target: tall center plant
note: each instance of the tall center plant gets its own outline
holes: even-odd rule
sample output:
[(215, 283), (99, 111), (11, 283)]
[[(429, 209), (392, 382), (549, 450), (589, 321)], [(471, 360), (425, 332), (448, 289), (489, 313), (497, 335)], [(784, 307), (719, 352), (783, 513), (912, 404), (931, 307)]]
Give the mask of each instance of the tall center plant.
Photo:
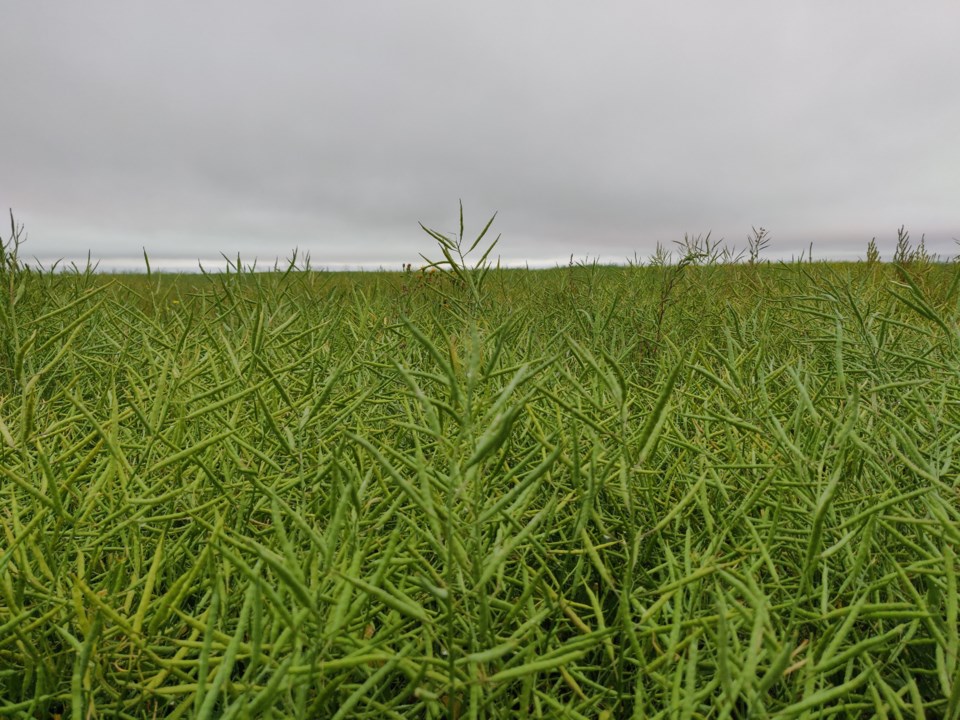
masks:
[(480, 313), (488, 297), (483, 288), (492, 266), (489, 260), (490, 254), (501, 239), (499, 235), (483, 252), (479, 259), (472, 266), (468, 262), (468, 256), (473, 253), (486, 235), (496, 216), (495, 212), (476, 239), (467, 248), (464, 237), (464, 227), (463, 206), (461, 200), (459, 218), (459, 234), (453, 238), (431, 229), (420, 223), (421, 228), (436, 240), (444, 259), (434, 261), (421, 254), (427, 265), (423, 267), (424, 271), (435, 269), (451, 281), (450, 285), (461, 290), (455, 293), (434, 287), (433, 291), (439, 294), (452, 305), (461, 316), (475, 316)]
[[(491, 316), (486, 282), (493, 267), (489, 258), (500, 237), (485, 247), (476, 263), (468, 259), (487, 235), (495, 214), (469, 246), (465, 240), (462, 202), (459, 234), (453, 238), (421, 225), (438, 243), (443, 259), (426, 261), (425, 271), (435, 270), (446, 281), (426, 285), (443, 300), (452, 323), (420, 327), (410, 319), (395, 328), (429, 358), (429, 369), (422, 362), (394, 363), (398, 378), (406, 388), (406, 433), (414, 452), (400, 453), (388, 445), (375, 445), (359, 434), (354, 436), (404, 489), (411, 503), (409, 511), (423, 517), (417, 524), (431, 535), (433, 561), (420, 567), (420, 586), (445, 612), (433, 631), (439, 654), (445, 658), (447, 679), (440, 699), (454, 718), (466, 707), (478, 708), (491, 687), (488, 683), (522, 644), (531, 650), (536, 643), (522, 641), (536, 626), (522, 627), (512, 603), (503, 599), (525, 583), (520, 576), (510, 577), (507, 567), (516, 550), (549, 519), (558, 499), (540, 488), (561, 453), (556, 437), (539, 437), (534, 447), (513, 447), (513, 428), (539, 390), (534, 381), (541, 366), (531, 357), (514, 366), (501, 367), (502, 355), (515, 324), (511, 320), (491, 329), (483, 321)], [(506, 482), (490, 480), (506, 472)], [(416, 485), (406, 480), (410, 475), (419, 479)], [(542, 572), (531, 566), (528, 571), (536, 576)]]

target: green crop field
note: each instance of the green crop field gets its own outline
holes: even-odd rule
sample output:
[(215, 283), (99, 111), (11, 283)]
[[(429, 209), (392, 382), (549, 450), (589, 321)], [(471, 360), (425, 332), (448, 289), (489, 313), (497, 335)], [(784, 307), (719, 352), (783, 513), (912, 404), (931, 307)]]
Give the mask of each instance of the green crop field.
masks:
[(960, 543), (960, 286), (960, 267), (908, 248), (892, 263), (763, 262), (727, 262), (708, 239), (688, 238), (672, 257), (617, 267), (582, 262), (543, 271), (499, 269), (473, 236), (424, 238), (440, 264), (424, 271), (333, 274), (295, 266), (261, 274), (236, 263), (226, 274), (121, 276), (29, 269), (16, 255), (17, 237), (6, 237), (0, 263), (0, 716), (14, 718), (656, 718), (957, 718), (960, 714), (958, 583)]

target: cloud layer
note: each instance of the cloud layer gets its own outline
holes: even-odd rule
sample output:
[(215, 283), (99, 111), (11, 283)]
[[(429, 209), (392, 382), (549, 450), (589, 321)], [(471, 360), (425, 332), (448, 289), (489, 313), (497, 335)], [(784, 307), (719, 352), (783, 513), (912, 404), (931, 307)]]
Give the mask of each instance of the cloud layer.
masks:
[(813, 243), (819, 255), (860, 256), (872, 235), (889, 250), (902, 223), (936, 252), (953, 255), (960, 232), (960, 96), (952, 86), (960, 73), (960, 7), (952, 0), (913, 6), (890, 2), (801, 3), (619, 2), (594, 5), (573, 2), (401, 3), (226, 2), (139, 4), (89, 0), (81, 4), (15, 0), (0, 7), (0, 60), (5, 98), (0, 120), (0, 202), (13, 208), (31, 232), (27, 253), (38, 256), (136, 257), (143, 247), (157, 257), (284, 256), (295, 246), (311, 252), (315, 263), (384, 264), (410, 260), (433, 247), (416, 222), (452, 230), (462, 197), (469, 225), (477, 230), (496, 209), (504, 258), (533, 261), (587, 255), (615, 261), (692, 233), (711, 232), (741, 245), (752, 224), (772, 230), (774, 254), (788, 257)]

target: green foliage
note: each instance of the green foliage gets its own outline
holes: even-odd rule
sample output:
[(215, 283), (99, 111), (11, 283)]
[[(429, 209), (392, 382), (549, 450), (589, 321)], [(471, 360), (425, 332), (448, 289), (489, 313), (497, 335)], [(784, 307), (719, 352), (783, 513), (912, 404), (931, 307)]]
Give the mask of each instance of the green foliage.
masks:
[(296, 266), (261, 274), (237, 261), (227, 273), (184, 277), (26, 271), (15, 260), (16, 243), (4, 245), (2, 388), (0, 392), (0, 715), (13, 718), (69, 717), (956, 717), (960, 703), (957, 583), (960, 516), (957, 268), (813, 263), (719, 265), (720, 249), (707, 238), (685, 238), (679, 260), (616, 268), (587, 263), (544, 271), (507, 270), (468, 260), (485, 235), (468, 244), (428, 230), (441, 247), (435, 273), (323, 273)]
[[(477, 316), (483, 311), (487, 296), (484, 286), (490, 272), (494, 267), (489, 260), (490, 254), (499, 241), (499, 236), (483, 251), (479, 259), (471, 267), (467, 259), (476, 249), (486, 235), (496, 216), (492, 216), (475, 240), (466, 249), (464, 239), (464, 224), (463, 207), (461, 201), (459, 217), (459, 234), (453, 238), (428, 228), (421, 223), (421, 228), (437, 242), (444, 259), (433, 261), (422, 255), (427, 264), (422, 271), (439, 269), (446, 280), (452, 281), (447, 284), (447, 289), (432, 285), (430, 289), (444, 299), (445, 303), (452, 306), (457, 317)], [(451, 287), (461, 292), (449, 292)]]
[(901, 265), (915, 265), (924, 266), (936, 261), (938, 258), (929, 254), (926, 249), (924, 236), (922, 236), (920, 242), (915, 246), (911, 243), (909, 233), (903, 225), (897, 230), (897, 243), (893, 259), (893, 263)]
[(16, 324), (17, 306), (23, 296), (28, 270), (19, 259), (19, 249), (22, 241), (23, 227), (17, 225), (11, 210), (10, 217), (10, 235), (5, 241), (0, 235), (0, 392), (10, 392), (13, 388), (16, 374), (15, 367), (17, 357), (19, 353), (19, 332)]
[(756, 264), (759, 260), (761, 253), (768, 248), (771, 240), (769, 233), (765, 228), (761, 227), (758, 229), (752, 226), (752, 233), (748, 238), (748, 261), (751, 265)]

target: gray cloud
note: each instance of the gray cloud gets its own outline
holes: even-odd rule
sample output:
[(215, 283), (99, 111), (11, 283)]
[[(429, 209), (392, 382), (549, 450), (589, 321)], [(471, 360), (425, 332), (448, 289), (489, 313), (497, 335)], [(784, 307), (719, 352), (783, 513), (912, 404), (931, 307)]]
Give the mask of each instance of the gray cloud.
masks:
[(220, 251), (272, 258), (298, 245), (320, 263), (385, 263), (405, 261), (432, 247), (415, 222), (452, 229), (459, 197), (476, 229), (497, 209), (504, 257), (537, 260), (589, 255), (611, 260), (651, 252), (655, 244), (710, 230), (740, 244), (753, 224), (771, 229), (777, 255), (799, 254), (812, 240), (821, 255), (861, 254), (871, 236), (891, 248), (898, 225), (905, 224), (935, 252), (956, 253), (952, 237), (960, 237), (960, 96), (952, 88), (960, 72), (960, 6), (948, 0), (911, 6), (890, 2), (728, 3), (527, 3), (235, 2), (137, 4), (91, 0), (82, 4), (13, 0), (0, 7), (0, 66), (5, 96), (0, 121), (0, 203), (13, 207), (31, 232), (29, 255), (138, 256), (142, 245), (158, 257), (216, 257)]

